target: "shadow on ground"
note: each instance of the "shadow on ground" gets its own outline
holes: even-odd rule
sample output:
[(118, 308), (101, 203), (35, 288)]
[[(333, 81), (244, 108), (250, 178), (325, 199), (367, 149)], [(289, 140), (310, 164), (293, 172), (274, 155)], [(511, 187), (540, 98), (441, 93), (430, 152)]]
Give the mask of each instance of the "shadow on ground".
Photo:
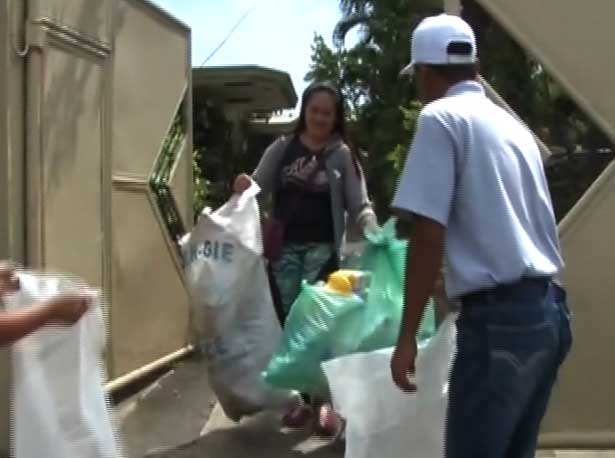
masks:
[(279, 429), (279, 419), (275, 414), (265, 413), (246, 420), (237, 426), (224, 418), (221, 409), (217, 406), (208, 425), (205, 429), (203, 436), (195, 440), (174, 449), (154, 451), (147, 454), (144, 458), (273, 458), (339, 458), (343, 456), (343, 447), (341, 443), (321, 440), (310, 436), (308, 431), (299, 431), (287, 432)]

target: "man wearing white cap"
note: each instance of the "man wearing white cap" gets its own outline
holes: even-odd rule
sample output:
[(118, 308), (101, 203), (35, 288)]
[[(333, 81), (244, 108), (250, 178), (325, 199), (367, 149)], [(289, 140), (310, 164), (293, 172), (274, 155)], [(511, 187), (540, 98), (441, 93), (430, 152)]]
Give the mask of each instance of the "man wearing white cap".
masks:
[(401, 73), (414, 75), (424, 106), (392, 206), (399, 216), (413, 220), (412, 253), (407, 259), (405, 309), (399, 340), (391, 365), (393, 379), (401, 389), (411, 391), (417, 388), (407, 378), (414, 370), (417, 328), (443, 262), (446, 266), (445, 288), (448, 299), (461, 305), (457, 325), (457, 352), (450, 380), (445, 445), (446, 458), (534, 458), (539, 428), (559, 369), (571, 347), (572, 336), (565, 292), (555, 281), (563, 266), (552, 205), (538, 147), (528, 129), (488, 99), (478, 81), (476, 41), (471, 27), (460, 18), (443, 14), (425, 19), (414, 31), (411, 45), (412, 61)]

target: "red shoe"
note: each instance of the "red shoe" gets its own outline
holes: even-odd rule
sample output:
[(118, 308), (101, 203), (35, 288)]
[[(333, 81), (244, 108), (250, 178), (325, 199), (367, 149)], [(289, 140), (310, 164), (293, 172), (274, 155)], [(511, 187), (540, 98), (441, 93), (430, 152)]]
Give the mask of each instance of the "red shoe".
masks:
[(338, 435), (342, 426), (342, 422), (339, 416), (330, 404), (324, 404), (319, 408), (318, 421), (315, 429), (315, 433), (320, 436), (327, 437), (334, 437)]
[(282, 421), (283, 426), (294, 429), (299, 429), (304, 427), (312, 419), (313, 413), (312, 408), (308, 405), (302, 405), (294, 407), (290, 410), (283, 416)]

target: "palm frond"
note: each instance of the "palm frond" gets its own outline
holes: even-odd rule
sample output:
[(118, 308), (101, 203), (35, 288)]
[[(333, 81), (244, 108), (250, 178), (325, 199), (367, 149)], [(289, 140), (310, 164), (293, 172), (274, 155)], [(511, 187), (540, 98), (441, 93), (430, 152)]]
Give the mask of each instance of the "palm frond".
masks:
[(333, 34), (333, 43), (337, 48), (341, 48), (344, 44), (345, 38), (348, 32), (354, 28), (359, 25), (363, 25), (368, 24), (370, 20), (370, 15), (363, 13), (357, 13), (345, 17), (340, 20), (336, 25)]
[(343, 13), (348, 16), (354, 14), (359, 13), (365, 13), (368, 8), (374, 2), (371, 0), (340, 0), (340, 8)]

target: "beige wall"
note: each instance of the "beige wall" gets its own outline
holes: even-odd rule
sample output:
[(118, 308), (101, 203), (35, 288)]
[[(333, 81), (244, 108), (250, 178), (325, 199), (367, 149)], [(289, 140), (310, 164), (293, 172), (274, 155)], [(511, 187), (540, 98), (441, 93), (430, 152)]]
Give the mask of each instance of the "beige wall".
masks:
[(611, 343), (615, 318), (615, 293), (613, 287), (615, 276), (615, 192), (615, 163), (612, 163), (560, 225), (560, 233), (563, 253), (567, 265), (564, 276), (569, 295), (569, 302), (574, 315), (575, 342), (573, 351), (562, 372), (551, 407), (543, 428), (543, 441), (545, 445), (565, 447), (592, 446), (615, 447), (615, 410), (612, 403), (615, 398), (615, 348)]
[(41, 264), (48, 269), (70, 272), (83, 278), (91, 285), (106, 286), (103, 277), (104, 244), (108, 236), (106, 232), (103, 211), (105, 195), (103, 172), (103, 158), (109, 154), (104, 142), (105, 96), (105, 60), (65, 46), (60, 41), (51, 40), (46, 51), (42, 106), (42, 149), (31, 156), (38, 156), (40, 166), (39, 170), (28, 168), (29, 173), (40, 171), (40, 175), (29, 174), (29, 180), (33, 188), (38, 186), (42, 195), (40, 212), (41, 216), (42, 239), (39, 253)]
[[(186, 101), (186, 120), (191, 121), (189, 89), (191, 84), (190, 33), (184, 26), (141, 1), (133, 0), (119, 0), (117, 6), (113, 66), (113, 94), (112, 179), (113, 261), (111, 328), (112, 352), (111, 369), (114, 377), (120, 376), (182, 347), (187, 343), (189, 323), (188, 297), (184, 286), (181, 267), (163, 225), (152, 194), (147, 184), (159, 156), (164, 139), (182, 102)], [(182, 214), (192, 217), (191, 200), (185, 197), (191, 188), (191, 161), (183, 159), (190, 156), (192, 145), (190, 134), (178, 158), (177, 182), (174, 191), (180, 191), (175, 200), (182, 206)]]
[[(111, 301), (108, 318), (110, 326), (109, 370), (112, 377), (123, 375), (184, 346), (187, 339), (189, 309), (180, 266), (148, 184), (164, 140), (177, 111), (188, 94), (191, 67), (189, 29), (142, 0), (53, 0), (32, 6), (33, 18), (44, 17), (37, 40), (42, 50), (29, 56), (29, 132), (41, 131), (40, 138), (33, 138), (28, 145), (28, 258), (29, 264), (53, 271), (70, 272), (105, 290)], [(191, 215), (189, 193), (191, 174), (190, 163), (182, 158), (190, 155), (192, 142), (188, 134), (178, 165), (176, 188), (182, 192), (178, 199), (183, 216)]]
[(615, 78), (615, 53), (612, 46), (612, 25), (615, 14), (615, 2), (604, 0), (589, 2), (574, 0), (478, 0), (507, 30), (510, 34), (542, 63), (584, 110), (615, 140), (615, 97), (610, 96)]
[(54, 23), (68, 26), (79, 32), (82, 37), (87, 37), (102, 43), (110, 43), (113, 32), (113, 9), (116, 3), (112, 0), (101, 0), (94, 2), (87, 0), (29, 0), (31, 4), (30, 8), (32, 17), (47, 18)]
[[(20, 47), (23, 34), (22, 21), (18, 20), (25, 14), (21, 2), (13, 2), (10, 9), (8, 1), (0, 2), (0, 259), (10, 258), (18, 262), (24, 261), (24, 251), (23, 172), (23, 157), (24, 145), (23, 126), (24, 94), (23, 90), (24, 66), (23, 61), (13, 50), (13, 46)], [(5, 349), (0, 349), (0, 456), (8, 456), (9, 443), (10, 367), (9, 352)]]
[(13, 49), (13, 45), (17, 47), (23, 46), (23, 25), (20, 19), (25, 14), (20, 1), (0, 2), (0, 258), (9, 257), (20, 263), (24, 258), (24, 235), (23, 193), (24, 137), (23, 133), (24, 121), (23, 117), (25, 100), (23, 82), (24, 84), (25, 67), (23, 59), (19, 57)]
[[(23, 34), (25, 0), (11, 0), (12, 10), (7, 11), (8, 1), (0, 2), (0, 258), (9, 257), (33, 267), (74, 274), (103, 289), (110, 300), (108, 315), (110, 342), (108, 351), (109, 371), (113, 379), (184, 347), (188, 339), (189, 306), (180, 263), (149, 185), (149, 178), (160, 154), (162, 143), (180, 106), (188, 123), (192, 120), (190, 30), (144, 0), (29, 0), (29, 17), (34, 24), (28, 56), (20, 58), (12, 51), (8, 23), (12, 22), (17, 38)], [(191, 125), (186, 125), (187, 134), (174, 168), (172, 189), (188, 228), (191, 224)], [(0, 457), (8, 446), (8, 362), (6, 353), (0, 353)]]

